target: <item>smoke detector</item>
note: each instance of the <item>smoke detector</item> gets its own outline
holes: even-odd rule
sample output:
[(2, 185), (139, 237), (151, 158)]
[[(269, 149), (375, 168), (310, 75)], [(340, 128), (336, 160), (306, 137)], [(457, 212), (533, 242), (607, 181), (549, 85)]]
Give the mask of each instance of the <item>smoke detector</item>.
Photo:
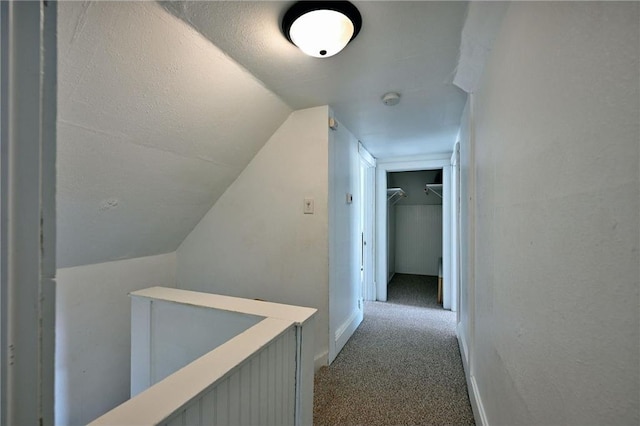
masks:
[(385, 105), (388, 106), (394, 106), (398, 104), (400, 100), (400, 94), (399, 94), (395, 92), (388, 92), (382, 96), (382, 100)]

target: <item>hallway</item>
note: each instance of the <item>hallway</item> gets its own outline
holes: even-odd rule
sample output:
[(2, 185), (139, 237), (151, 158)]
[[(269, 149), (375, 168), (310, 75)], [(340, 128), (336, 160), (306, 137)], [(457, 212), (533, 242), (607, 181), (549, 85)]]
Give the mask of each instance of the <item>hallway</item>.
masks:
[(436, 277), (396, 274), (388, 288), (388, 302), (366, 302), (364, 320), (331, 366), (322, 368), (316, 375), (314, 401), (314, 425), (337, 425), (362, 424), (373, 425), (444, 424), (469, 425), (474, 423), (455, 332), (455, 313), (444, 310), (436, 304)]

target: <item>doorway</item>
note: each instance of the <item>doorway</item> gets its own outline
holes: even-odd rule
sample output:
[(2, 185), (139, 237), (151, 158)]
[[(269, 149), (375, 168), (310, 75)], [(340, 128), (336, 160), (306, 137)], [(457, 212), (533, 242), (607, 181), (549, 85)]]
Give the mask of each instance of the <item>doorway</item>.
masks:
[(452, 168), (451, 153), (441, 155), (427, 156), (420, 158), (412, 158), (411, 160), (381, 159), (377, 160), (376, 177), (376, 259), (375, 272), (376, 282), (376, 291), (375, 298), (370, 300), (387, 301), (387, 285), (390, 277), (389, 252), (389, 216), (387, 188), (389, 188), (388, 173), (421, 171), (442, 169), (442, 278), (443, 282), (442, 293), (443, 306), (445, 309), (456, 310), (458, 306), (455, 302), (453, 286), (451, 279), (452, 270), (455, 266), (451, 258), (452, 249), (456, 244), (452, 237), (452, 206), (451, 200)]
[(387, 173), (387, 245), (388, 281), (391, 282), (396, 274), (425, 277), (437, 287), (437, 303), (442, 305), (442, 286), (443, 230), (442, 169)]

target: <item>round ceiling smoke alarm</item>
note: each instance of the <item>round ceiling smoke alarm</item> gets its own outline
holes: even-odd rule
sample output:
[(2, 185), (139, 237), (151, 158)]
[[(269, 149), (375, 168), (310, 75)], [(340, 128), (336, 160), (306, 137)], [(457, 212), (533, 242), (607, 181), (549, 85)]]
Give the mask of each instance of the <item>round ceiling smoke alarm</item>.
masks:
[(393, 106), (398, 104), (400, 100), (400, 94), (395, 92), (390, 92), (383, 95), (382, 98), (383, 103), (387, 106)]

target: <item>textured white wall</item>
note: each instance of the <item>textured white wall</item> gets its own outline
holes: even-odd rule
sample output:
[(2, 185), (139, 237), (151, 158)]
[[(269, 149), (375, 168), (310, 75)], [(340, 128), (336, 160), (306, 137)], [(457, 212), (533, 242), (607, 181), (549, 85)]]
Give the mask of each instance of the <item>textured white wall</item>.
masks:
[[(362, 320), (363, 316), (362, 306), (358, 307), (358, 301), (362, 296), (360, 271), (361, 251), (361, 233), (360, 218), (362, 198), (360, 187), (360, 159), (358, 151), (358, 141), (344, 125), (340, 124), (337, 130), (329, 132), (329, 207), (330, 211), (329, 232), (330, 255), (329, 259), (330, 277), (329, 297), (330, 323), (329, 327), (330, 337), (329, 361), (332, 362)], [(346, 193), (352, 194), (352, 203), (346, 203)]]
[[(470, 100), (468, 100), (462, 115), (459, 140), (460, 144), (460, 232), (459, 236), (460, 278), (458, 317), (458, 337), (461, 344), (461, 355), (464, 361), (468, 364), (468, 350), (471, 343), (471, 319), (473, 315), (471, 300), (472, 296), (472, 288), (474, 249), (472, 234), (473, 230), (471, 226), (474, 216), (473, 208), (475, 201), (475, 196), (473, 192), (473, 185), (474, 174), (470, 173), (472, 165), (470, 161), (471, 148), (470, 133)], [(469, 201), (473, 195), (473, 202)]]
[[(187, 237), (177, 251), (177, 279), (179, 288), (250, 298), (259, 298), (275, 302), (318, 308), (316, 339), (316, 353), (320, 354), (328, 351), (328, 160), (328, 107), (324, 106), (294, 112), (273, 135), (246, 168)], [(303, 214), (303, 200), (312, 197), (315, 201), (315, 214)]]
[(471, 351), (477, 388), (488, 424), (638, 424), (640, 420), (639, 256), (640, 216), (639, 185), (640, 96), (639, 65), (640, 43), (640, 3), (577, 2), (527, 3), (511, 3), (474, 102), (476, 179), (475, 343)]
[(128, 292), (154, 286), (175, 287), (175, 253), (76, 267), (58, 269), (57, 273), (55, 410), (56, 424), (63, 425), (86, 424), (129, 398), (130, 388), (130, 323), (131, 311)]
[(438, 261), (443, 256), (442, 248), (443, 236), (442, 205), (417, 205), (395, 205), (395, 273), (438, 276)]
[(169, 13), (157, 2), (115, 2), (86, 1), (58, 3), (58, 134), (57, 195), (58, 267), (68, 267), (173, 252), (291, 112), (288, 106), (244, 69), (189, 25)]

